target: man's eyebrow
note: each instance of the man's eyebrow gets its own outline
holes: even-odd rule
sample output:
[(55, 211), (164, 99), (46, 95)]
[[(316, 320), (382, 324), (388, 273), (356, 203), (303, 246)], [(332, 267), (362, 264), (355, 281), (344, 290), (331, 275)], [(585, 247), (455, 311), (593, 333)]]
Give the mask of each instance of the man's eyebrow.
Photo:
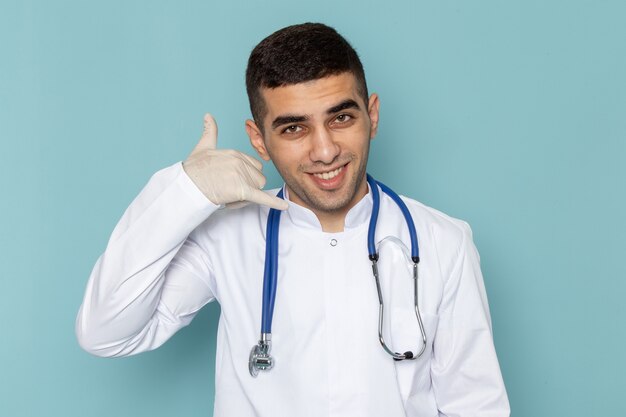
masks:
[(282, 115), (284, 116), (279, 116), (274, 119), (271, 126), (273, 130), (279, 126), (286, 124), (297, 123), (305, 121), (309, 119), (307, 116), (291, 115)]
[(351, 99), (346, 99), (337, 105), (332, 107), (327, 110), (327, 114), (332, 114), (348, 109), (355, 109), (360, 110), (360, 108), (357, 102)]
[[(272, 122), (271, 127), (273, 130), (282, 125), (303, 122), (309, 120), (309, 116), (297, 115), (288, 115), (277, 116)], [(352, 99), (347, 99), (329, 109), (325, 112), (330, 115), (348, 109), (355, 109), (360, 110), (360, 107), (356, 101)]]

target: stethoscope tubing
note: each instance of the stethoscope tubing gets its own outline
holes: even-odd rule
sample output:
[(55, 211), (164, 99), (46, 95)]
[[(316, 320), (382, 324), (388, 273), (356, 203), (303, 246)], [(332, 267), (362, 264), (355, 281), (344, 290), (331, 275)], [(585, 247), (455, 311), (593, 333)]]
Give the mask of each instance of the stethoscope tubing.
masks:
[[(271, 334), (272, 321), (276, 296), (277, 280), (278, 252), (279, 229), (281, 210), (270, 209), (267, 222), (266, 233), (266, 251), (265, 266), (263, 288), (262, 327), (261, 333), (265, 334)], [(282, 188), (277, 194), (277, 197), (283, 199), (284, 195)]]
[(371, 259), (378, 256), (375, 247), (375, 232), (380, 204), (380, 194), (377, 185), (390, 197), (393, 199), (401, 211), (409, 229), (409, 234), (411, 242), (411, 256), (414, 263), (419, 263), (419, 247), (417, 239), (417, 234), (413, 219), (406, 205), (399, 195), (383, 183), (375, 180), (371, 175), (367, 174), (367, 180), (372, 191), (373, 202), (373, 209), (368, 230), (368, 251)]

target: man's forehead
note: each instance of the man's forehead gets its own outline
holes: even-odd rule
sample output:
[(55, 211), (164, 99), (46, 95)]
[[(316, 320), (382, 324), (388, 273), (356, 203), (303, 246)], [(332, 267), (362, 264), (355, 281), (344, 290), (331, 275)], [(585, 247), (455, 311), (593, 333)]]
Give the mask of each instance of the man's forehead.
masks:
[(329, 108), (349, 99), (356, 101), (360, 106), (364, 106), (362, 100), (358, 93), (355, 77), (350, 73), (343, 73), (309, 81), (273, 88), (261, 88), (261, 93), (269, 114), (276, 114), (285, 112), (298, 113), (308, 113), (325, 112)]

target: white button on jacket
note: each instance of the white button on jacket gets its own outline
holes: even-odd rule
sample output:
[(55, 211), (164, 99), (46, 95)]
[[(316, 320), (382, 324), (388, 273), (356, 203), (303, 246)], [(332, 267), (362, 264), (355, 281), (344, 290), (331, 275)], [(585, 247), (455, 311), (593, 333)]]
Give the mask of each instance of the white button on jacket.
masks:
[[(189, 322), (204, 305), (216, 299), (222, 307), (217, 338), (215, 417), (388, 416), (509, 416), (509, 406), (493, 343), (489, 310), (478, 258), (468, 225), (405, 197), (415, 223), (420, 244), (420, 307), (429, 343), (423, 356), (416, 360), (394, 362), (378, 342), (378, 300), (367, 251), (367, 230), (372, 203), (369, 193), (347, 215), (343, 233), (324, 233), (314, 213), (293, 203), (281, 217), (279, 247), (278, 285), (273, 324), (272, 346), (275, 368), (252, 379), (248, 371), (248, 356), (260, 333), (267, 208), (253, 204), (237, 210), (220, 210), (206, 199), (185, 173), (180, 162), (157, 172), (124, 213), (92, 272), (76, 322), (76, 332), (80, 345), (91, 354), (107, 357), (130, 355), (156, 348)], [(412, 282), (400, 251), (382, 248), (379, 263), (386, 308), (385, 337), (396, 351), (419, 350), (421, 339), (413, 308)], [(395, 235), (411, 247), (406, 225), (396, 204), (382, 192), (376, 240)]]

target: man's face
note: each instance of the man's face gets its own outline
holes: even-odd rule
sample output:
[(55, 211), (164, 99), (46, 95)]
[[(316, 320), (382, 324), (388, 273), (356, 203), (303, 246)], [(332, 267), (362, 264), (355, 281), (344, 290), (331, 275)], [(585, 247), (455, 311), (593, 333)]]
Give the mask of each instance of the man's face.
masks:
[(367, 193), (365, 177), (370, 141), (375, 135), (378, 121), (378, 98), (375, 93), (370, 97), (368, 109), (358, 93), (354, 76), (349, 72), (308, 82), (271, 89), (264, 88), (261, 92), (266, 104), (267, 113), (263, 122), (263, 134), (253, 121), (247, 120), (246, 127), (252, 144), (263, 159), (272, 161), (287, 184), (291, 201), (310, 209), (317, 214), (344, 214)]

